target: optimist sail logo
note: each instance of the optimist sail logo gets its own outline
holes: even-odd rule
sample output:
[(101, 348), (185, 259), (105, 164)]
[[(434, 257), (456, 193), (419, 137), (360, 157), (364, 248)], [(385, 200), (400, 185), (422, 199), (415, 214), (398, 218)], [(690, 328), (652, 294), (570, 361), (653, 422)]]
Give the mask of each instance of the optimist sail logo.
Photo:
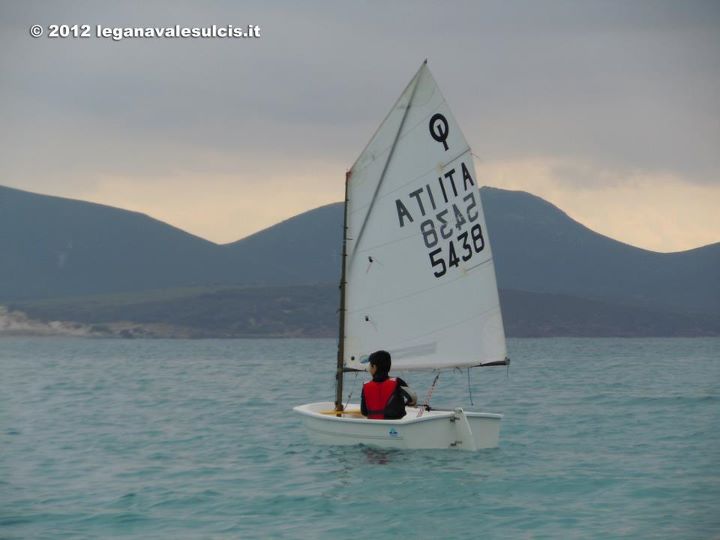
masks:
[(390, 437), (397, 437), (399, 436), (399, 432), (393, 427), (391, 429), (390, 427), (389, 433), (388, 431)]

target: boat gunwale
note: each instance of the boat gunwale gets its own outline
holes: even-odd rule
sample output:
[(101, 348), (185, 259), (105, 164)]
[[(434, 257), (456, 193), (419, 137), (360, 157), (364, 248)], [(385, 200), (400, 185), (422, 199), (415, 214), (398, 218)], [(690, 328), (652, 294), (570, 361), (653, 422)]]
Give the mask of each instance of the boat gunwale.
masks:
[[(326, 421), (336, 422), (380, 425), (401, 424), (405, 425), (409, 424), (425, 422), (435, 420), (454, 418), (456, 413), (455, 409), (433, 409), (425, 413), (419, 417), (413, 417), (409, 415), (399, 419), (375, 419), (344, 417), (340, 417), (330, 414), (324, 414), (311, 410), (310, 407), (314, 405), (322, 405), (328, 409), (333, 405), (328, 402), (316, 402), (293, 407), (293, 411), (302, 415)], [(469, 417), (502, 420), (503, 414), (468, 411), (463, 409), (463, 413)], [(413, 411), (418, 409), (412, 408)]]

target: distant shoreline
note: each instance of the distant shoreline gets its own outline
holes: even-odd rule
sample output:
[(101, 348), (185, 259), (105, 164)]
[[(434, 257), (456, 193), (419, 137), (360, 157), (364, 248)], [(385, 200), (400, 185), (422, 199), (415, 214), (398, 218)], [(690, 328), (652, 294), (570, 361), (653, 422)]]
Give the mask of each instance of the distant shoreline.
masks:
[[(72, 321), (46, 321), (32, 318), (22, 311), (10, 310), (0, 305), (0, 338), (55, 338), (59, 337), (93, 339), (175, 339), (182, 340), (225, 339), (337, 339), (337, 330), (323, 331), (319, 328), (307, 329), (301, 327), (291, 328), (284, 332), (259, 331), (255, 332), (229, 332), (227, 328), (199, 328), (187, 327), (165, 323), (140, 323), (129, 321), (105, 322), (95, 324)], [(720, 332), (695, 332), (677, 333), (673, 335), (644, 332), (631, 333), (627, 330), (623, 333), (589, 333), (586, 328), (580, 328), (572, 332), (566, 328), (564, 333), (557, 328), (547, 327), (544, 333), (536, 330), (523, 333), (507, 332), (507, 338), (529, 339), (546, 338), (586, 338), (590, 339), (603, 338), (697, 338), (720, 337)]]

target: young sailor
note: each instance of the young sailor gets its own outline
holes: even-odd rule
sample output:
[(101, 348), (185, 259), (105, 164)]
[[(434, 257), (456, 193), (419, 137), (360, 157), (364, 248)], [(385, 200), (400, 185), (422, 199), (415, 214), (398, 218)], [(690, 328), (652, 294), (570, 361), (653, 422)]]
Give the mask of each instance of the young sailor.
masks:
[(361, 397), (361, 413), (371, 419), (400, 419), (406, 415), (405, 405), (416, 405), (417, 399), (415, 392), (410, 389), (405, 381), (400, 378), (390, 378), (388, 374), (391, 367), (391, 355), (386, 351), (380, 350), (371, 354), (369, 358), (369, 372), (374, 378), (363, 385)]

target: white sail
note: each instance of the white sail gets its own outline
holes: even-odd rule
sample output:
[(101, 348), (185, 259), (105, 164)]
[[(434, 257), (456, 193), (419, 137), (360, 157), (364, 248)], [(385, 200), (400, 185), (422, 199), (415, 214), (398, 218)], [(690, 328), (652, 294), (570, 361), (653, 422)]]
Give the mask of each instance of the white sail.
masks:
[(470, 149), (427, 66), (423, 64), (352, 168), (348, 180), (345, 343), (344, 366), (351, 369), (367, 369), (367, 356), (379, 348), (392, 353), (393, 369), (437, 369), (480, 365), (504, 360), (507, 355), (492, 254)]

